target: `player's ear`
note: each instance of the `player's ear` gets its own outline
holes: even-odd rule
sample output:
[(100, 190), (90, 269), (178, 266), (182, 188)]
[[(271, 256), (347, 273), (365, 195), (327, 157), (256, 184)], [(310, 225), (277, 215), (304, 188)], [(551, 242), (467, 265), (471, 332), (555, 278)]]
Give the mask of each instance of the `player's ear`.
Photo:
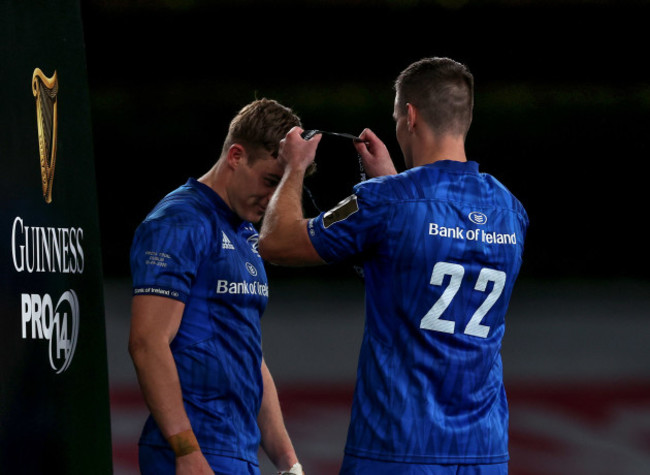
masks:
[(410, 103), (406, 103), (407, 112), (406, 110), (407, 118), (407, 126), (410, 133), (416, 125), (416, 123), (418, 119), (418, 112), (416, 108)]
[(230, 168), (235, 169), (245, 160), (247, 155), (245, 150), (243, 146), (237, 143), (234, 143), (229, 147), (227, 155), (227, 162)]

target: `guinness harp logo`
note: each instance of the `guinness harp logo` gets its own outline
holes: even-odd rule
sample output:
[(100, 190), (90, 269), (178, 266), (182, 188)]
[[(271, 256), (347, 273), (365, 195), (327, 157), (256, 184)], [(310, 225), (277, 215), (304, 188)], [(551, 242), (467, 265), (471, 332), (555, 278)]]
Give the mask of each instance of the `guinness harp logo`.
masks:
[(58, 83), (56, 70), (51, 78), (46, 77), (40, 69), (36, 68), (34, 71), (32, 81), (32, 89), (36, 102), (37, 119), (41, 173), (43, 195), (46, 203), (51, 203), (52, 199), (52, 189), (56, 159), (57, 137), (57, 103)]

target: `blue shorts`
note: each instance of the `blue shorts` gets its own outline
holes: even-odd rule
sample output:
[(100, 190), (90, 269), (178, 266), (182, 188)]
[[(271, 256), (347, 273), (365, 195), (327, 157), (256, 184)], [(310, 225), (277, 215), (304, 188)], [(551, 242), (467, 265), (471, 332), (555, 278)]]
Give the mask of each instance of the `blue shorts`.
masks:
[(340, 471), (340, 475), (393, 475), (397, 474), (404, 475), (508, 475), (508, 463), (486, 464), (464, 464), (460, 465), (448, 464), (423, 464), (396, 462), (379, 461), (345, 455), (342, 466)]
[[(139, 466), (141, 475), (175, 475), (175, 456), (172, 450), (168, 448), (155, 447), (146, 445), (139, 445)], [(239, 459), (209, 454), (204, 454), (208, 462), (216, 475), (260, 475), (260, 470), (259, 465)]]

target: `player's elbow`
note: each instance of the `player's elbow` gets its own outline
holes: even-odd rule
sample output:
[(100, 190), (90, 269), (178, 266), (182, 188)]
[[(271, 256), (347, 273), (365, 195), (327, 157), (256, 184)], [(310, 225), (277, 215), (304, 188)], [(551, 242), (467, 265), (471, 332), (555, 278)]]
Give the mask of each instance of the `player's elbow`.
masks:
[(136, 363), (140, 360), (146, 357), (150, 350), (151, 342), (144, 335), (140, 335), (136, 333), (131, 332), (128, 343), (128, 352), (130, 356), (134, 363)]
[(324, 264), (324, 262), (316, 252), (310, 242), (306, 242), (295, 235), (293, 239), (285, 238), (276, 238), (272, 235), (262, 234), (259, 239), (258, 246), (259, 253), (264, 260), (271, 264), (294, 267), (308, 266)]
[(136, 368), (142, 367), (142, 360), (146, 357), (147, 351), (147, 347), (144, 340), (135, 338), (131, 336), (128, 343), (128, 352), (132, 362)]
[(258, 251), (261, 257), (266, 261), (272, 264), (279, 265), (290, 265), (287, 261), (286, 257), (287, 253), (280, 240), (276, 239), (271, 235), (271, 236), (267, 233), (263, 233), (259, 236), (258, 247)]

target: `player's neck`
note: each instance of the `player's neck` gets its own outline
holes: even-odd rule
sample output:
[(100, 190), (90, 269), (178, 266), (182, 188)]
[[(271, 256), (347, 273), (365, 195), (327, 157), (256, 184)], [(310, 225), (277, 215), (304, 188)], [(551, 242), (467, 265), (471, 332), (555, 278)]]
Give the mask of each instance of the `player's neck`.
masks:
[(414, 161), (413, 166), (420, 166), (437, 162), (443, 160), (449, 160), (463, 162), (467, 161), (464, 144), (464, 140), (462, 137), (450, 136), (440, 136), (430, 140), (422, 141), (414, 151)]
[(198, 181), (208, 186), (219, 195), (230, 208), (226, 186), (228, 179), (226, 175), (228, 171), (227, 167), (224, 165), (225, 161), (220, 159), (211, 169), (198, 179)]

